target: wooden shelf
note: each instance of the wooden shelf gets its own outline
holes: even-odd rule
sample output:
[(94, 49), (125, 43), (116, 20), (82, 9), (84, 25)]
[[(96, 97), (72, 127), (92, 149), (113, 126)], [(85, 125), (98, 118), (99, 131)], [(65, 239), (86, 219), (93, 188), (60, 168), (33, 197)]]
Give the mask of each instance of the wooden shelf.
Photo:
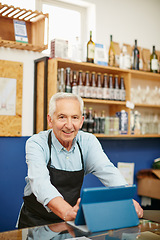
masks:
[[(47, 75), (48, 73), (47, 80), (47, 105), (48, 105), (51, 96), (57, 92), (57, 70), (61, 68), (65, 68), (70, 67), (72, 71), (77, 71), (82, 70), (83, 74), (86, 71), (92, 72), (93, 71), (97, 73), (99, 72), (102, 74), (106, 73), (125, 77), (124, 78), (124, 82), (126, 90), (126, 101), (122, 102), (123, 101), (117, 101), (98, 99), (91, 99), (83, 98), (84, 104), (87, 108), (90, 107), (99, 114), (104, 110), (107, 116), (115, 116), (116, 113), (124, 109), (128, 114), (128, 134), (109, 135), (101, 134), (95, 134), (96, 137), (101, 138), (119, 138), (123, 139), (132, 138), (160, 138), (160, 134), (132, 135), (130, 129), (131, 117), (131, 113), (132, 109), (131, 109), (126, 106), (126, 102), (131, 100), (131, 91), (132, 83), (138, 84), (141, 80), (145, 86), (145, 79), (153, 85), (158, 84), (160, 87), (160, 74), (151, 73), (142, 71), (128, 70), (112, 67), (101, 66), (96, 64), (83, 62), (81, 63), (69, 60), (60, 59), (59, 57), (54, 59), (48, 59)], [(160, 105), (142, 104), (135, 104), (135, 108), (142, 108), (142, 112), (147, 109), (152, 111), (153, 113), (160, 114)], [(42, 62), (40, 61), (37, 65), (41, 66)], [(43, 126), (41, 126), (39, 130), (43, 130)], [(37, 75), (40, 77), (42, 74)]]
[(160, 134), (144, 134), (146, 135), (138, 134), (140, 135), (134, 134), (128, 134), (114, 135), (99, 134), (93, 134), (98, 138), (160, 138)]
[(84, 103), (89, 103), (100, 104), (115, 105), (121, 105), (126, 106), (126, 102), (120, 101), (105, 100), (95, 99), (89, 99), (83, 98)]
[[(0, 47), (11, 48), (19, 49), (24, 50), (40, 52), (48, 48), (48, 33), (49, 29), (47, 26), (47, 41), (46, 45), (44, 42), (45, 34), (45, 26), (46, 22), (48, 25), (48, 14), (44, 14), (41, 12), (23, 9), (16, 7), (16, 8), (13, 6), (9, 6), (5, 4), (3, 6), (0, 2), (0, 21), (1, 25), (0, 30)], [(15, 41), (14, 27), (13, 20), (15, 20), (24, 21), (26, 24), (28, 43), (24, 43), (18, 42)]]
[(160, 105), (156, 105), (146, 104), (140, 104), (136, 103), (135, 106), (136, 107), (150, 108), (160, 108)]

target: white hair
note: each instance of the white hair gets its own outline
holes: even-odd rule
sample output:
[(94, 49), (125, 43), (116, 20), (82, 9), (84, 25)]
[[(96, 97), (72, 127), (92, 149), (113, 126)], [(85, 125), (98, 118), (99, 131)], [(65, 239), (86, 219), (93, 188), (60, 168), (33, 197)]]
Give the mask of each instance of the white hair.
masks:
[(71, 93), (61, 92), (59, 92), (55, 94), (51, 97), (49, 104), (49, 114), (52, 120), (53, 116), (53, 115), (56, 110), (56, 101), (60, 99), (74, 99), (79, 101), (80, 105), (81, 114), (83, 114), (83, 109), (84, 105), (83, 101), (81, 97), (75, 94)]

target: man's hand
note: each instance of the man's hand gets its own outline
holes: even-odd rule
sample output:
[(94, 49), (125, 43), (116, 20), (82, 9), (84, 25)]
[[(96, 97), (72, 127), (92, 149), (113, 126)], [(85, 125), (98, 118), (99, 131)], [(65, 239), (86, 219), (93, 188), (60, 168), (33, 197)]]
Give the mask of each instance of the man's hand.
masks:
[(54, 213), (65, 221), (71, 221), (75, 219), (77, 214), (77, 212), (79, 208), (80, 200), (81, 200), (80, 197), (77, 201), (76, 205), (72, 207), (69, 203), (66, 202), (63, 198), (59, 197), (56, 197), (54, 198), (49, 202), (47, 206), (49, 207), (52, 212), (54, 212)]
[(133, 199), (133, 203), (137, 214), (139, 218), (142, 218), (143, 216), (143, 210), (139, 204), (138, 202)]
[(64, 216), (64, 221), (70, 221), (75, 219), (79, 208), (80, 200), (81, 200), (80, 197), (77, 201), (76, 205), (72, 207), (72, 208), (67, 211), (66, 212)]

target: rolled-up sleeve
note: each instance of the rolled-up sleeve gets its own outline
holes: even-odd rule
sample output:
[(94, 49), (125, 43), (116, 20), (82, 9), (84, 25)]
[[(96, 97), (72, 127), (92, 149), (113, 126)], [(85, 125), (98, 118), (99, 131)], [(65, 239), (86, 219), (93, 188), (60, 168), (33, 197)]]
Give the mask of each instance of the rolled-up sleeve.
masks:
[(47, 166), (47, 160), (49, 160), (49, 156), (47, 154), (47, 150), (46, 152), (47, 147), (44, 147), (44, 142), (38, 141), (34, 139), (34, 137), (28, 140), (26, 144), (26, 162), (28, 166), (28, 180), (30, 184), (31, 190), (34, 194), (36, 196), (37, 200), (38, 201), (46, 207), (46, 206), (50, 200), (56, 197), (61, 196), (62, 198), (62, 196), (55, 187), (51, 184), (49, 172)]

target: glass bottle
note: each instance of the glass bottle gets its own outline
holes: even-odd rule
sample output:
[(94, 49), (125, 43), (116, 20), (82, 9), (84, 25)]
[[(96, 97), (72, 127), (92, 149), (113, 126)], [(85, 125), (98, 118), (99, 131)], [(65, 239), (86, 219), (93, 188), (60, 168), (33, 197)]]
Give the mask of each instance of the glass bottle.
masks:
[(112, 39), (112, 35), (110, 35), (110, 44), (108, 58), (108, 65), (112, 67), (116, 66), (115, 65), (115, 52)]
[(73, 71), (72, 80), (72, 93), (73, 93), (77, 95), (78, 93), (77, 79), (77, 72), (75, 71)]
[(121, 101), (125, 101), (126, 97), (126, 93), (124, 83), (124, 79), (121, 75), (120, 80), (120, 99)]
[(109, 94), (108, 81), (108, 75), (105, 73), (103, 76), (103, 83), (102, 87), (104, 88), (102, 88), (103, 94), (103, 99), (107, 99), (105, 100), (109, 99)]
[(98, 112), (94, 111), (94, 117), (93, 118), (94, 122), (93, 133), (99, 133), (99, 116), (98, 118), (97, 113)]
[(89, 133), (93, 133), (94, 123), (92, 111), (92, 107), (89, 107), (88, 114), (88, 131)]
[(132, 69), (137, 70), (139, 70), (139, 51), (137, 47), (137, 40), (135, 40), (135, 45), (133, 51), (133, 60)]
[(84, 97), (84, 88), (83, 77), (83, 73), (81, 69), (78, 74), (78, 87), (77, 85), (78, 94), (80, 97)]
[(90, 31), (90, 39), (87, 44), (87, 62), (94, 63), (95, 48), (95, 44), (92, 40), (92, 31)]
[(71, 76), (71, 70), (68, 66), (68, 68), (66, 68), (66, 81), (65, 88), (65, 92), (70, 93), (72, 92), (71, 83), (71, 78), (70, 80)]
[(85, 132), (87, 132), (88, 126), (88, 119), (87, 110), (85, 106), (83, 109), (83, 111), (84, 121), (82, 126), (82, 130)]
[(85, 75), (85, 79), (84, 92), (84, 97), (86, 98), (90, 98), (91, 94), (90, 80), (89, 75), (89, 71), (86, 71)]
[(118, 81), (118, 75), (115, 75), (114, 80), (114, 100), (119, 101), (120, 99), (120, 91)]
[(113, 81), (113, 76), (111, 73), (109, 76), (109, 100), (114, 100), (114, 94)]
[(156, 73), (158, 72), (158, 59), (157, 55), (155, 51), (155, 46), (153, 46), (153, 50), (151, 55), (150, 58), (150, 71)]
[(104, 109), (101, 113), (100, 121), (99, 126), (99, 133), (104, 134), (105, 132), (105, 113)]
[(57, 92), (59, 92), (60, 78), (61, 71), (60, 68), (57, 70)]
[(92, 72), (91, 75), (91, 98), (95, 99), (97, 97), (96, 84), (96, 79), (95, 72)]
[(102, 88), (101, 75), (101, 73), (98, 73), (97, 76), (97, 97), (98, 99), (102, 99), (102, 95), (103, 93), (102, 90), (103, 92)]
[(64, 68), (61, 68), (60, 71), (60, 75), (59, 88), (59, 92), (65, 92), (65, 83), (64, 78), (65, 80), (64, 75)]

